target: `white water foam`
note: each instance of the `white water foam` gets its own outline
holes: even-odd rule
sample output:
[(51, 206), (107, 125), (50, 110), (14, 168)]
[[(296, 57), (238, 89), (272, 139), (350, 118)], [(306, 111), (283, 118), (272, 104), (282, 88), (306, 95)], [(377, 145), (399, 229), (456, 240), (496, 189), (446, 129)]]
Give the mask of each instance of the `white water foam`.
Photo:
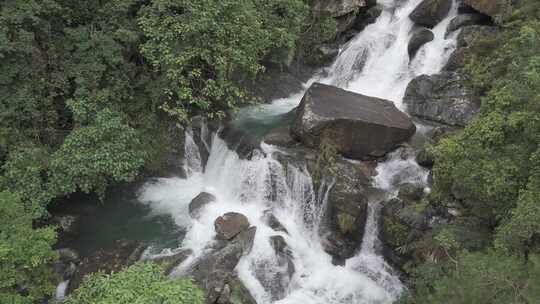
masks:
[[(259, 304), (273, 303), (286, 304), (358, 304), (393, 303), (404, 289), (396, 274), (379, 253), (378, 220), (380, 205), (371, 201), (361, 250), (343, 266), (333, 265), (331, 257), (322, 249), (319, 227), (326, 203), (325, 190), (320, 190), (317, 196), (307, 169), (290, 166), (285, 168), (272, 157), (273, 148), (263, 144), (265, 154), (257, 155), (250, 160), (242, 160), (216, 135), (209, 144), (210, 154), (204, 171), (191, 134), (186, 135), (186, 170), (188, 178), (160, 179), (144, 186), (140, 200), (150, 205), (155, 212), (172, 214), (177, 224), (188, 230), (180, 247), (193, 250), (193, 255), (177, 271), (181, 272), (193, 259), (205, 254), (215, 238), (214, 220), (226, 212), (239, 212), (247, 216), (251, 224), (257, 227), (253, 249), (249, 255), (242, 257), (236, 269), (239, 277), (255, 298)], [(402, 100), (408, 81), (421, 74), (433, 74), (440, 70), (455, 47), (455, 34), (445, 40), (444, 33), (451, 18), (456, 15), (455, 5), (448, 17), (433, 29), (435, 39), (421, 48), (413, 61), (409, 62), (407, 46), (414, 25), (407, 16), (422, 0), (397, 1), (386, 0), (378, 2), (384, 9), (380, 17), (345, 46), (325, 78), (315, 77), (307, 83), (319, 81), (364, 94), (391, 100), (403, 110)], [(388, 161), (379, 164), (373, 186), (388, 192), (388, 197), (394, 195), (399, 185), (405, 182), (425, 184), (428, 174), (411, 159), (403, 159), (396, 153), (390, 155)], [(268, 239), (274, 235), (282, 235), (291, 250), (295, 271), (282, 294), (278, 297), (266, 281), (282, 271)], [(288, 112), (300, 102), (303, 91), (288, 98), (279, 100), (271, 104), (248, 108), (240, 112), (237, 119), (264, 119)], [(199, 219), (191, 219), (188, 214), (189, 201), (201, 191), (211, 192), (218, 200), (205, 206)], [(271, 210), (289, 233), (275, 232), (262, 220), (266, 210)]]

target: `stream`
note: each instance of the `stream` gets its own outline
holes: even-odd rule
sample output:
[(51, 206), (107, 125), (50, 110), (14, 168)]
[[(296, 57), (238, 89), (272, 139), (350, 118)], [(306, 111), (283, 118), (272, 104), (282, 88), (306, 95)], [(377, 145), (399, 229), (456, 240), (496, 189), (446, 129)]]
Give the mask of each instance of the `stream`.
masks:
[[(284, 166), (272, 156), (280, 148), (262, 143), (262, 153), (257, 153), (249, 160), (242, 159), (217, 135), (209, 136), (210, 140), (201, 146), (196, 145), (188, 131), (186, 135), (185, 160), (186, 178), (159, 178), (146, 183), (139, 191), (137, 199), (146, 216), (173, 218), (175, 228), (170, 233), (152, 241), (147, 256), (189, 249), (193, 252), (172, 274), (182, 274), (189, 265), (207, 253), (215, 240), (214, 219), (228, 212), (237, 212), (246, 216), (252, 226), (257, 226), (253, 247), (249, 254), (242, 257), (236, 268), (239, 277), (259, 304), (273, 303), (286, 304), (330, 304), (393, 303), (405, 289), (397, 273), (378, 252), (380, 245), (378, 234), (379, 201), (395, 196), (400, 184), (410, 182), (427, 186), (428, 172), (417, 165), (414, 159), (403, 159), (396, 153), (390, 154), (387, 160), (378, 164), (372, 185), (384, 195), (370, 200), (368, 216), (361, 249), (342, 266), (332, 264), (332, 256), (324, 251), (320, 233), (328, 193), (333, 181), (325, 179), (320, 189), (314, 187), (311, 175), (305, 167)], [(407, 111), (402, 101), (408, 83), (418, 75), (439, 73), (456, 46), (456, 32), (445, 38), (446, 29), (451, 19), (458, 14), (455, 2), (449, 15), (433, 29), (435, 39), (422, 47), (411, 62), (407, 50), (414, 23), (407, 17), (422, 0), (379, 0), (378, 4), (383, 8), (382, 14), (344, 46), (333, 64), (305, 83), (306, 90), (313, 81), (328, 84), (350, 91), (393, 101), (400, 110)], [(231, 124), (235, 127), (259, 136), (282, 122), (281, 117), (298, 105), (303, 95), (303, 91), (267, 104), (251, 106), (240, 110)], [(268, 239), (276, 234), (282, 236), (290, 249), (295, 271), (289, 280), (278, 283), (287, 287), (278, 293), (271, 283), (283, 270)], [(196, 220), (189, 216), (188, 207), (192, 199), (203, 191), (216, 195), (217, 200), (205, 206)], [(288, 232), (276, 232), (262, 219), (267, 209), (271, 211)], [(208, 163), (203, 164), (200, 149), (208, 149)], [(181, 235), (177, 246), (171, 246), (170, 235)], [(430, 126), (417, 125), (417, 133), (425, 132)]]

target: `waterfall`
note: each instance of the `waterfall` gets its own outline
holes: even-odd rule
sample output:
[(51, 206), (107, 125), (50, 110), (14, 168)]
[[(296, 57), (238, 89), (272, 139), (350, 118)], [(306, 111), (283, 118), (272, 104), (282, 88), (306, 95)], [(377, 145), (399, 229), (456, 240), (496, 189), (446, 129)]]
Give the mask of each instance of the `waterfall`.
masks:
[[(304, 165), (284, 165), (274, 158), (276, 148), (263, 144), (261, 153), (256, 153), (251, 160), (240, 159), (236, 152), (229, 149), (224, 141), (215, 135), (210, 143), (203, 142), (209, 153), (207, 164), (203, 170), (199, 149), (194, 141), (192, 131), (186, 130), (185, 153), (187, 178), (160, 179), (144, 186), (139, 199), (150, 206), (156, 213), (170, 213), (178, 225), (187, 231), (180, 247), (192, 250), (193, 255), (176, 270), (180, 271), (193, 260), (204, 255), (215, 241), (214, 220), (226, 212), (238, 212), (244, 214), (252, 225), (257, 227), (253, 248), (250, 253), (242, 258), (236, 268), (239, 277), (259, 304), (275, 303), (284, 304), (332, 304), (391, 303), (397, 299), (404, 288), (395, 272), (379, 253), (378, 224), (381, 205), (371, 200), (361, 249), (342, 266), (332, 265), (332, 259), (323, 249), (319, 232), (329, 193), (335, 181), (323, 178), (319, 189), (315, 189), (309, 172)], [(407, 16), (422, 0), (378, 0), (383, 9), (381, 16), (345, 46), (334, 63), (323, 76), (317, 75), (305, 85), (318, 81), (360, 93), (390, 100), (403, 110), (402, 100), (407, 84), (419, 74), (431, 74), (439, 72), (455, 47), (455, 33), (445, 40), (445, 31), (450, 21), (457, 13), (455, 2), (448, 17), (433, 29), (435, 39), (421, 47), (413, 61), (408, 59), (407, 46), (414, 25)], [(410, 158), (403, 158), (394, 152), (377, 167), (373, 185), (386, 193), (387, 198), (394, 196), (400, 184), (407, 182), (426, 184), (427, 173)], [(304, 92), (300, 92), (288, 98), (277, 100), (271, 104), (244, 108), (237, 116), (237, 121), (247, 119), (264, 121), (289, 111), (298, 104)], [(295, 271), (292, 277), (280, 282), (286, 289), (273, 285), (284, 270), (268, 239), (276, 235), (282, 236), (290, 249)], [(202, 190), (216, 195), (216, 201), (205, 206), (196, 220), (188, 216), (188, 203)], [(266, 212), (271, 212), (289, 233), (273, 231), (264, 220)]]
[(188, 177), (193, 175), (193, 174), (198, 172), (202, 172), (202, 165), (201, 156), (198, 145), (195, 142), (193, 136), (193, 130), (189, 129), (185, 132), (184, 164), (184, 169)]
[(60, 302), (64, 300), (66, 291), (69, 283), (69, 280), (66, 280), (59, 283), (56, 288), (55, 295), (55, 299)]

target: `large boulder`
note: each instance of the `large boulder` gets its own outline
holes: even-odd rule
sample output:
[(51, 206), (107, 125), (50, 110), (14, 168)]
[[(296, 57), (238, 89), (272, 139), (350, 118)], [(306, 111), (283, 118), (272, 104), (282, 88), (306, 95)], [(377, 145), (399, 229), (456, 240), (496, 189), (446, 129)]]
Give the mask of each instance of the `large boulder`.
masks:
[(409, 58), (412, 60), (420, 48), (425, 44), (433, 40), (434, 38), (434, 34), (428, 29), (424, 28), (420, 28), (414, 32), (413, 33), (408, 45), (408, 50)]
[(415, 127), (410, 118), (404, 113), (398, 110), (391, 101), (366, 96), (343, 90), (332, 86), (314, 83), (307, 91), (298, 107), (294, 110), (296, 115), (291, 130), (291, 135), (309, 147), (318, 148), (323, 143), (333, 146), (338, 152), (347, 157), (357, 159), (383, 155), (395, 148), (401, 143), (409, 139), (415, 132)]
[(226, 240), (230, 240), (236, 236), (241, 232), (249, 228), (250, 225), (247, 217), (242, 214), (234, 212), (228, 212), (221, 216), (216, 219), (214, 223), (216, 233), (218, 239)]
[(430, 76), (426, 75), (422, 75), (412, 80), (408, 86), (403, 100), (407, 107), (409, 113), (414, 116), (424, 119), (449, 125), (460, 126), (464, 126), (470, 122), (479, 109), (479, 102), (477, 97), (470, 88), (465, 85), (465, 77), (455, 72), (442, 72), (442, 73)]
[(511, 1), (507, 0), (464, 0), (464, 3), (468, 5), (476, 10), (493, 18), (496, 22), (500, 22), (510, 14), (511, 8)]
[(485, 25), (489, 24), (490, 20), (487, 16), (480, 14), (471, 13), (467, 14), (461, 14), (453, 18), (447, 28), (446, 36), (455, 31), (461, 28), (466, 26), (477, 25)]
[[(196, 261), (186, 273), (193, 278), (206, 292), (206, 303), (210, 304), (219, 303), (227, 304), (232, 303), (232, 296), (236, 294), (233, 290), (237, 290), (232, 286), (238, 283), (235, 269), (242, 256), (246, 255), (251, 251), (256, 231), (256, 227), (252, 227), (241, 232), (232, 239), (224, 243), (220, 247)], [(242, 303), (249, 303), (249, 301), (243, 301)]]
[(431, 28), (435, 26), (445, 18), (448, 14), (451, 8), (452, 4), (452, 0), (423, 0), (412, 12), (409, 17), (414, 22), (419, 25), (425, 26)]
[(332, 255), (335, 264), (341, 264), (348, 258), (354, 255), (355, 251), (360, 248), (366, 222), (367, 218), (368, 207), (367, 190), (370, 185), (370, 176), (365, 172), (369, 171), (364, 163), (353, 163), (340, 159), (335, 164), (335, 171), (340, 173), (335, 175), (335, 182), (333, 186), (329, 191), (327, 199), (327, 213), (325, 217), (325, 231), (323, 244), (326, 252)]
[(189, 213), (192, 218), (198, 218), (200, 210), (208, 204), (213, 202), (216, 201), (216, 197), (213, 195), (209, 193), (205, 192), (202, 192), (198, 195), (190, 202), (189, 207)]

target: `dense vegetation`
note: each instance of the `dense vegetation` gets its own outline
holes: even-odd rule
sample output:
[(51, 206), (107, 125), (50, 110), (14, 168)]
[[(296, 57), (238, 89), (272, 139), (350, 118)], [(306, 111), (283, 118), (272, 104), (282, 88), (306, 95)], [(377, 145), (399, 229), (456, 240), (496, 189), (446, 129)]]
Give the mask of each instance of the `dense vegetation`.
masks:
[(441, 227), (432, 240), (444, 253), (441, 258), (434, 258), (413, 270), (416, 291), (416, 295), (408, 300), (414, 303), (537, 303), (540, 298), (540, 176), (540, 3), (534, 0), (519, 1), (511, 18), (504, 22), (501, 32), (496, 39), (480, 41), (476, 46), (465, 71), (471, 78), (471, 85), (483, 97), (480, 116), (462, 132), (441, 141), (434, 149), (436, 160), (434, 171), (435, 188), (431, 200), (446, 207), (455, 209), (460, 215), (453, 223)]
[[(221, 118), (240, 104), (252, 100), (245, 85), (265, 71), (265, 65), (280, 66), (295, 52), (300, 37), (308, 26), (309, 5), (302, 0), (118, 0), (114, 1), (32, 0), (4, 0), (0, 6), (0, 187), (1, 228), (0, 233), (0, 303), (30, 303), (52, 293), (52, 279), (46, 265), (56, 257), (51, 247), (55, 241), (54, 227), (39, 227), (47, 215), (47, 206), (56, 199), (77, 192), (95, 192), (102, 196), (109, 184), (133, 180), (143, 170), (159, 169), (162, 150), (160, 145), (170, 125), (187, 123), (192, 115), (202, 113), (210, 117)], [(94, 283), (105, 282), (95, 278)]]
[(63, 303), (70, 304), (106, 304), (110, 303), (121, 304), (174, 303), (177, 304), (200, 304), (204, 303), (204, 294), (193, 282), (188, 279), (181, 279), (171, 280), (164, 276), (161, 268), (155, 264), (151, 263), (139, 263), (111, 275), (105, 275), (101, 273), (96, 273), (88, 276), (80, 287), (72, 294), (67, 297)]

